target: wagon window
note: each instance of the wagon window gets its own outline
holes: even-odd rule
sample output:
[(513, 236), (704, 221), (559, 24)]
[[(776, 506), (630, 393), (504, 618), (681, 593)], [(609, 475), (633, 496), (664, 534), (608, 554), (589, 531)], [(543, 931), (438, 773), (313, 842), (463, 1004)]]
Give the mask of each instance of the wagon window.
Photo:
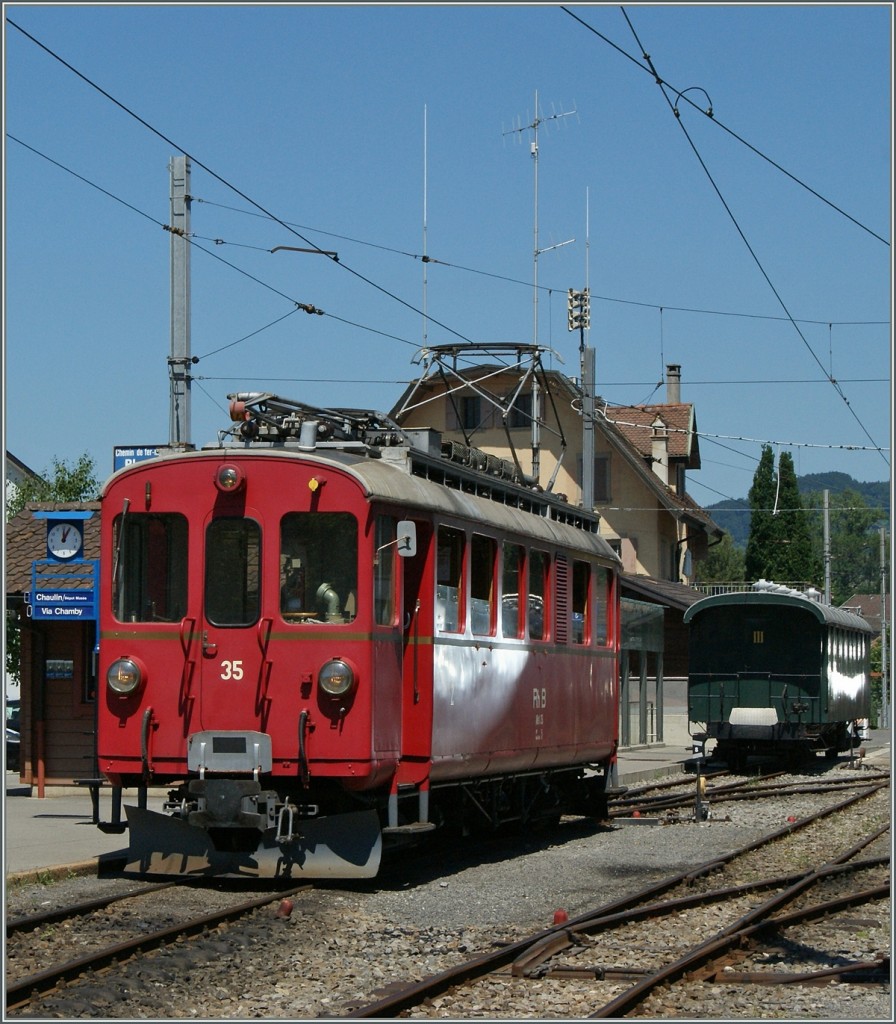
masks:
[(495, 578), (496, 542), (491, 538), (474, 533), (471, 544), (471, 561), (470, 578), (471, 600), (471, 632), (481, 635), (492, 635), (495, 631), (494, 601), (495, 593)]
[(547, 587), (549, 556), (545, 551), (533, 550), (530, 555), (528, 590), (528, 627), (530, 639), (546, 639), (547, 606)]
[(257, 621), (260, 607), (260, 567), (261, 533), (259, 523), (248, 519), (223, 517), (212, 520), (206, 531), (205, 614), (209, 622), (219, 626), (247, 626)]
[(595, 590), (593, 608), (593, 616), (595, 623), (596, 641), (598, 645), (607, 645), (609, 638), (609, 618), (610, 584), (611, 579), (609, 571), (604, 568), (596, 568), (594, 572), (595, 582)]
[(517, 638), (523, 636), (523, 623), (520, 612), (520, 590), (522, 582), (524, 551), (522, 546), (505, 542), (503, 546), (502, 593), (502, 632), (505, 637)]
[(590, 622), (589, 616), (590, 576), (590, 564), (580, 561), (573, 561), (572, 599), (572, 620), (571, 627), (572, 643), (581, 645), (588, 642)]
[(438, 530), (437, 562), (436, 627), (445, 631), (456, 632), (463, 631), (464, 625), (463, 621), (464, 611), (461, 600), (462, 594), (462, 576), (465, 538), (463, 532), (444, 526)]
[[(280, 533), (281, 613), (287, 622), (294, 625), (325, 624), (339, 625), (353, 620), (357, 611), (358, 585), (358, 522), (352, 514), (343, 512), (303, 512), (286, 514), (281, 521)], [(388, 562), (388, 550), (383, 560)]]
[(120, 621), (138, 622), (157, 621), (180, 621), (186, 613), (187, 577), (187, 519), (181, 514), (128, 513), (115, 518), (113, 541), (114, 561), (112, 597), (114, 616)]

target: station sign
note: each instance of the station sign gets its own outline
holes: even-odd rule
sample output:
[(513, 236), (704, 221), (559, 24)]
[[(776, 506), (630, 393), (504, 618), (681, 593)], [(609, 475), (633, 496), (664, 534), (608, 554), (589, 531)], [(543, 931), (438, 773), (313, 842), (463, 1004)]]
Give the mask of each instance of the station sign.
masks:
[(69, 621), (83, 621), (97, 619), (94, 590), (36, 590), (27, 595), (31, 618), (38, 620)]
[(115, 471), (136, 463), (159, 456), (161, 446), (115, 446), (113, 450), (113, 467)]

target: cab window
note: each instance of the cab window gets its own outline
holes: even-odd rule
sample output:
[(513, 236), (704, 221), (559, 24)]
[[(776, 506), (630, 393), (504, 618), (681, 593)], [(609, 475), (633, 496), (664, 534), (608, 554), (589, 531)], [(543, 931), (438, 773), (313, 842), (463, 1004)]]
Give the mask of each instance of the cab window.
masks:
[(313, 623), (338, 625), (353, 621), (357, 611), (358, 587), (357, 569), (358, 559), (358, 525), (354, 516), (344, 512), (324, 513), (288, 513), (281, 521), (280, 538), (280, 611), (286, 622), (298, 625)]
[(186, 613), (187, 591), (187, 519), (182, 514), (154, 514), (129, 512), (116, 518), (114, 526), (112, 604), (114, 617), (123, 622), (179, 622)]

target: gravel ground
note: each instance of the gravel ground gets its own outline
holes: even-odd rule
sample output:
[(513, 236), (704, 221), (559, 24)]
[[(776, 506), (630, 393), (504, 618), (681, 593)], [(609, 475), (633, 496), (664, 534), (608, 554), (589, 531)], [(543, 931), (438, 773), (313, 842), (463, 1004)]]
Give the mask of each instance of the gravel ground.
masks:
[[(10, 1016), (68, 1019), (308, 1019), (340, 1016), (382, 994), (391, 985), (422, 979), (490, 949), (550, 926), (559, 908), (573, 918), (651, 883), (705, 862), (843, 798), (802, 794), (760, 803), (743, 802), (714, 807), (709, 821), (660, 826), (627, 824), (598, 828), (570, 819), (548, 834), (494, 844), (465, 840), (449, 849), (435, 845), (425, 857), (405, 861), (370, 884), (325, 887), (297, 897), (291, 917), (278, 919), (270, 907), (257, 912), (244, 926), (219, 930), (203, 943), (178, 945), (132, 962), (109, 977), (72, 985), (28, 1011)], [(820, 987), (703, 985), (698, 1004), (660, 995), (649, 1011), (657, 1018), (749, 1019), (894, 1020), (890, 987), (833, 984)], [(449, 999), (437, 999), (416, 1016), (463, 1019), (499, 1017), (509, 1019), (565, 1019), (585, 1016), (613, 994), (612, 985), (546, 980), (531, 983), (500, 976), (489, 980), (481, 997), (460, 1008)], [(7, 891), (7, 916), (32, 912), (49, 902), (61, 903), (135, 885), (131, 880), (66, 879), (50, 885), (24, 884)], [(891, 940), (889, 901), (853, 912), (854, 930), (839, 934), (831, 954), (850, 960), (888, 953)], [(855, 823), (823, 830), (825, 853), (852, 845), (857, 835)], [(890, 820), (890, 795), (888, 790), (862, 805), (861, 823)], [(609, 941), (592, 958), (607, 965), (622, 959)], [(822, 947), (831, 938), (822, 924), (812, 938)], [(712, 933), (712, 913), (694, 930)], [(177, 889), (152, 899), (179, 901)], [(209, 891), (209, 910), (219, 898)]]

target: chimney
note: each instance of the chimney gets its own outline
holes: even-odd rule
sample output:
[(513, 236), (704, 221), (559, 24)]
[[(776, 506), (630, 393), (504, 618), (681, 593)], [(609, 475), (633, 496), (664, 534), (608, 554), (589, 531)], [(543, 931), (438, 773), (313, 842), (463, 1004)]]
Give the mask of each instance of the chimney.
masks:
[(679, 404), (681, 400), (680, 393), (681, 367), (679, 364), (666, 364), (667, 377), (666, 382), (666, 404)]

